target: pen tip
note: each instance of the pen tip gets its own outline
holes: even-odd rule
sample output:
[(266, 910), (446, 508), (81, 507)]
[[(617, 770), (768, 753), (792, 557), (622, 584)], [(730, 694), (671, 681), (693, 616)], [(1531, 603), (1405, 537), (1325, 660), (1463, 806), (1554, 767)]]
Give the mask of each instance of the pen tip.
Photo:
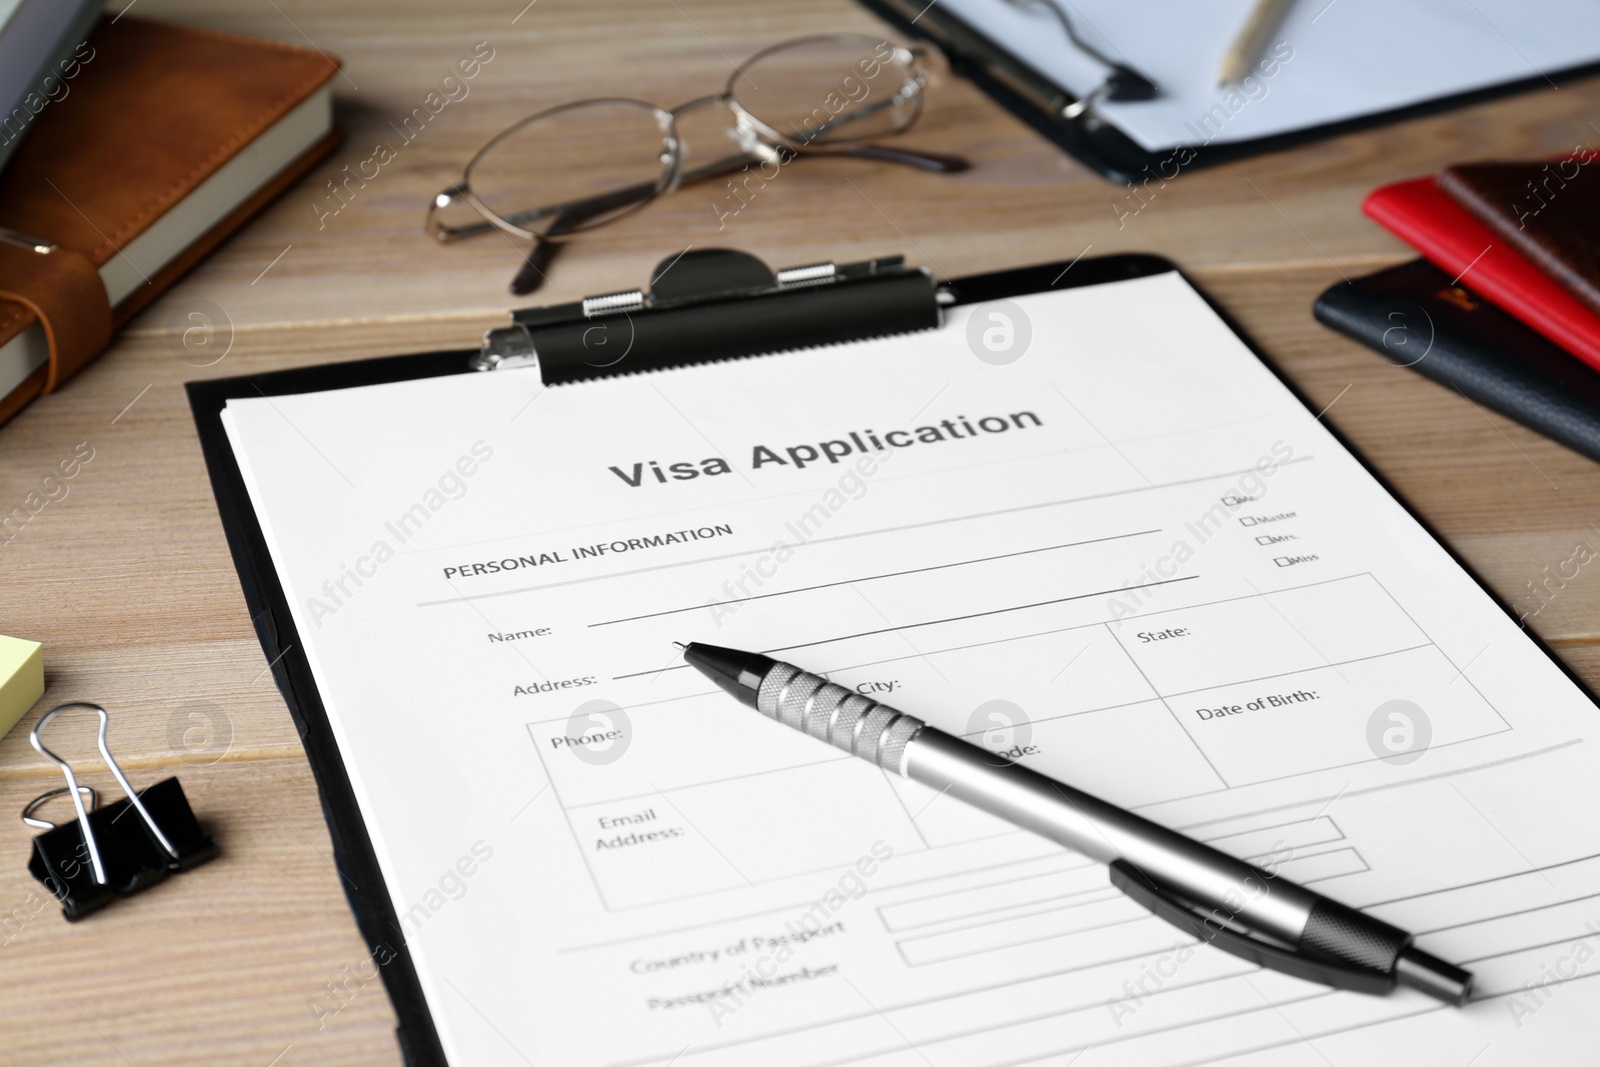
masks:
[(688, 646), (684, 643), (675, 641), (671, 644), (679, 651), (685, 651)]

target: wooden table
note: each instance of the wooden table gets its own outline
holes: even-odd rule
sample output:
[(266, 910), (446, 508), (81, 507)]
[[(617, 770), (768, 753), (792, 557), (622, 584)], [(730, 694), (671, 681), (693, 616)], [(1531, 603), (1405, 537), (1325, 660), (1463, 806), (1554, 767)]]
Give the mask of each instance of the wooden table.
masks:
[[(0, 631), (44, 642), (50, 688), (40, 707), (0, 743), (0, 813), (60, 782), (25, 742), (39, 711), (65, 699), (96, 699), (115, 711), (114, 747), (135, 783), (177, 772), (225, 856), (89, 923), (66, 925), (23, 869), (30, 832), (12, 816), (0, 821), (0, 961), (8, 1001), (0, 1019), (0, 1062), (33, 1065), (396, 1064), (393, 1014), (346, 907), (309, 768), (253, 632), (217, 517), (182, 388), (186, 380), (473, 343), (514, 301), (504, 293), (517, 253), (495, 238), (436, 248), (420, 232), (424, 205), (486, 137), (539, 106), (588, 95), (630, 95), (671, 105), (721, 86), (733, 62), (786, 35), (877, 26), (848, 0), (549, 0), (329, 2), (322, 0), (141, 0), (136, 12), (318, 46), (346, 61), (334, 91), (347, 138), (335, 155), (131, 325), (103, 359), (0, 431), (0, 510), (17, 505), (49, 469), (87, 441), (94, 459), (0, 554)], [(1309, 314), (1313, 297), (1331, 282), (1408, 259), (1407, 250), (1358, 213), (1371, 187), (1463, 159), (1548, 154), (1596, 139), (1600, 79), (1184, 175), (1118, 223), (1127, 196), (1029, 132), (966, 83), (945, 79), (907, 143), (970, 155), (977, 167), (953, 178), (846, 160), (789, 167), (719, 231), (708, 191), (686, 191), (584, 241), (561, 258), (542, 300), (554, 302), (642, 283), (656, 260), (688, 245), (744, 247), (775, 266), (901, 253), (947, 277), (1088, 253), (1141, 250), (1170, 256), (1218, 299), (1473, 568), (1520, 610), (1540, 608), (1530, 589), (1583, 545), (1600, 552), (1600, 467), (1320, 327)], [(361, 161), (478, 41), (495, 52), (466, 99), (448, 106), (336, 215), (318, 218), (324, 184)], [(1600, 683), (1600, 576), (1584, 568), (1527, 621), (1591, 686)], [(177, 335), (206, 301), (226, 314), (205, 358), (185, 350)]]

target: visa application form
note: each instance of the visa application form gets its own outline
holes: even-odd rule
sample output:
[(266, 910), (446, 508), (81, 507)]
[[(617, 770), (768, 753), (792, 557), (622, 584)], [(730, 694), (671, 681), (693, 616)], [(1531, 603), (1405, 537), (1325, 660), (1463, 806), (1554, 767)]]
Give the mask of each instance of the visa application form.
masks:
[[(547, 388), (533, 372), (505, 371), (230, 402), (223, 415), (399, 918), (450, 1062), (611, 1067), (997, 1067), (1027, 1064), (1510, 1064), (1587, 1062), (1600, 995), (1600, 759), (1596, 707), (1230, 331), (1180, 275), (1169, 274), (950, 309), (940, 330)], [(1417, 933), (1422, 948), (1476, 972), (1477, 999), (1458, 1011), (1409, 991), (1368, 998), (1265, 971), (1185, 936), (1113, 890), (1099, 865), (743, 709), (681, 663), (673, 640), (765, 650)]]

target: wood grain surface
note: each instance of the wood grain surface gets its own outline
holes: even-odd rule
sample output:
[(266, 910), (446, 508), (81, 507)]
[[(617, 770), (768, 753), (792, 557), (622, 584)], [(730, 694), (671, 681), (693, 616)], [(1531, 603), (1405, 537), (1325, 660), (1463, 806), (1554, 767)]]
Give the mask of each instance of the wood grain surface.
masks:
[[(40, 706), (0, 743), (0, 813), (59, 783), (25, 741), (40, 710), (64, 699), (96, 699), (114, 711), (113, 745), (136, 784), (175, 772), (223, 848), (223, 858), (78, 925), (67, 925), (24, 870), (30, 831), (11, 815), (0, 821), (0, 964), (8, 999), (0, 1018), (0, 1065), (398, 1064), (393, 1013), (378, 981), (361, 979), (366, 952), (347, 909), (308, 765), (255, 638), (220, 527), (181, 385), (186, 380), (470, 344), (515, 301), (504, 292), (519, 252), (496, 237), (437, 247), (421, 231), (425, 205), (483, 141), (520, 115), (585, 95), (630, 95), (669, 106), (722, 87), (734, 62), (787, 35), (878, 26), (846, 0), (475, 0), (445, 4), (430, 0), (139, 0), (136, 13), (313, 45), (345, 60), (335, 102), (347, 138), (331, 158), (135, 321), (100, 361), (0, 431), (0, 512), (18, 505), (46, 472), (87, 442), (94, 455), (56, 500), (0, 549), (0, 631), (43, 641), (50, 689)], [(966, 83), (945, 77), (906, 144), (970, 155), (976, 167), (955, 177), (853, 161), (806, 161), (785, 171), (719, 230), (712, 190), (687, 190), (577, 244), (558, 261), (541, 303), (642, 284), (654, 262), (687, 246), (743, 247), (777, 266), (897, 253), (947, 276), (1122, 250), (1166, 254), (1211, 292), (1421, 515), (1509, 603), (1591, 686), (1600, 683), (1600, 576), (1586, 568), (1540, 605), (1529, 590), (1583, 544), (1600, 551), (1600, 467), (1316, 325), (1309, 305), (1325, 285), (1407, 259), (1407, 250), (1358, 213), (1371, 187), (1466, 159), (1544, 155), (1599, 138), (1600, 81), (1581, 82), (1182, 176), (1119, 221), (1136, 202), (1029, 132)], [(479, 41), (494, 52), (469, 92), (402, 144), (393, 129)], [(383, 143), (401, 144), (392, 161), (332, 215), (326, 187)], [(181, 334), (198, 308), (218, 322), (206, 350), (185, 349)]]

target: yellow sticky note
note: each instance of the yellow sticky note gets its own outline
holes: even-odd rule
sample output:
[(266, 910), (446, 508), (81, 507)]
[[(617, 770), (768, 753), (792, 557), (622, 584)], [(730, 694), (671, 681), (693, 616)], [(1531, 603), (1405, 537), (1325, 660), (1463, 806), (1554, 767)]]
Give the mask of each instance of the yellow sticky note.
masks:
[(42, 653), (42, 647), (39, 643), (0, 635), (0, 736), (10, 730), (42, 696), (45, 688)]

